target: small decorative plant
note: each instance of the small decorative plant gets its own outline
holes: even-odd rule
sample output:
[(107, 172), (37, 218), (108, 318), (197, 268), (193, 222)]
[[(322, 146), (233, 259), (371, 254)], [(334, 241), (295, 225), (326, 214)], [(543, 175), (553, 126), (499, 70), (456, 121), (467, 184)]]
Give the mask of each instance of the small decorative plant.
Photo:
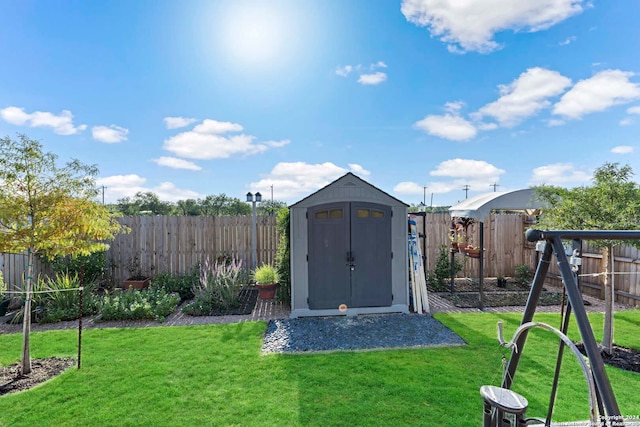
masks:
[(143, 280), (148, 279), (149, 275), (142, 267), (140, 259), (136, 254), (126, 264), (126, 269), (129, 271), (130, 275), (128, 280)]
[(273, 284), (279, 282), (279, 275), (275, 267), (269, 264), (263, 264), (256, 268), (253, 274), (253, 277), (257, 286)]
[(259, 297), (263, 300), (270, 300), (274, 298), (279, 276), (277, 269), (273, 266), (268, 264), (263, 264), (253, 271), (253, 276), (259, 291)]

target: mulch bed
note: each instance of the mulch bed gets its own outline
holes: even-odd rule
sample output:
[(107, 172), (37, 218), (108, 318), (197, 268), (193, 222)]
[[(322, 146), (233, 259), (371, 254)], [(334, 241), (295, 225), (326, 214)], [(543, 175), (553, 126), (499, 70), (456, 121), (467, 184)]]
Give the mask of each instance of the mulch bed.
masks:
[[(612, 353), (610, 354), (604, 351), (600, 353), (604, 363), (624, 370), (640, 373), (640, 351), (635, 349), (616, 345), (614, 344), (612, 349)], [(575, 345), (583, 355), (586, 356), (586, 354), (583, 343), (579, 343)]]
[[(512, 279), (508, 279), (505, 287), (498, 287), (497, 278), (485, 278), (483, 281), (483, 305), (487, 307), (514, 306), (525, 306), (531, 288), (527, 285), (521, 284)], [(454, 280), (454, 293), (446, 292), (437, 293), (442, 297), (452, 302), (456, 307), (465, 308), (479, 308), (479, 281), (466, 278), (459, 278)], [(557, 305), (561, 303), (562, 293), (543, 291), (538, 305)]]
[(240, 290), (239, 297), (240, 302), (238, 307), (232, 307), (227, 309), (219, 308), (209, 313), (204, 313), (201, 315), (212, 316), (237, 315), (246, 315), (251, 314), (256, 304), (259, 290), (254, 287), (247, 287)]
[(21, 374), (20, 362), (4, 367), (0, 367), (0, 395), (22, 391), (30, 389), (59, 375), (71, 367), (76, 365), (76, 360), (68, 358), (58, 358), (54, 357), (43, 359), (32, 359), (32, 369), (30, 373), (26, 375)]

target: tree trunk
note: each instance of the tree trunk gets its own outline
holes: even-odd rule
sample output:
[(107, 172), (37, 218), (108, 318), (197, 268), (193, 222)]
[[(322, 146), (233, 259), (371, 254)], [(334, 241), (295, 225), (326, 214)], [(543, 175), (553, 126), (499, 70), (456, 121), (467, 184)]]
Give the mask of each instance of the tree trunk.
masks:
[(31, 315), (31, 303), (33, 283), (32, 284), (33, 264), (33, 260), (34, 258), (33, 251), (30, 247), (28, 251), (28, 261), (26, 283), (26, 291), (23, 321), (23, 330), (22, 361), (21, 372), (24, 375), (31, 373), (30, 343)]
[[(614, 264), (613, 247), (610, 245), (603, 250), (603, 261), (605, 265), (605, 274), (603, 283), (605, 292), (605, 302), (604, 325), (602, 346), (604, 351), (611, 354), (613, 349), (613, 323), (614, 287)], [(611, 273), (609, 276), (609, 270)]]

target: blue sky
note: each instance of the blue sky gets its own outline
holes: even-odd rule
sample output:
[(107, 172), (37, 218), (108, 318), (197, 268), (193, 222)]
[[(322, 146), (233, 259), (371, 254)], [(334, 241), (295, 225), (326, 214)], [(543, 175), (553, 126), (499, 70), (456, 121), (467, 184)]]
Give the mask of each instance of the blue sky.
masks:
[(247, 190), (293, 203), (350, 171), (409, 204), (451, 205), (465, 197), (487, 192), (515, 190), (543, 183), (571, 187), (589, 183), (593, 170), (607, 161), (628, 164), (640, 175), (638, 152), (640, 124), (640, 2), (633, 0), (472, 0), (466, 1), (426, 0), (382, 1), (360, 0), (62, 1), (0, 1), (0, 135), (13, 137), (23, 132), (66, 161), (74, 157), (99, 167), (98, 185), (104, 186), (107, 203), (143, 191), (152, 191), (168, 202), (222, 193), (243, 199)]

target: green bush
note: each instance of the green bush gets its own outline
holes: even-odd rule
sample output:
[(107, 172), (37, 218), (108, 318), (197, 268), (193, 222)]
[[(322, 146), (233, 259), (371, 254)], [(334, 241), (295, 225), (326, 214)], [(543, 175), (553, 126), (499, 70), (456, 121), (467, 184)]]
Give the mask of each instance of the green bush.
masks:
[(240, 303), (239, 295), (243, 286), (247, 281), (247, 273), (242, 267), (242, 262), (233, 260), (229, 263), (225, 262), (220, 263), (216, 261), (212, 264), (207, 259), (200, 268), (199, 281), (193, 288), (194, 300), (183, 308), (183, 312), (190, 315), (208, 315), (218, 310), (222, 310), (239, 307)]
[(283, 207), (277, 211), (277, 231), (279, 238), (275, 262), (279, 279), (279, 285), (276, 296), (278, 301), (285, 304), (290, 305), (291, 301), (290, 259), (290, 213), (288, 207)]
[(169, 293), (177, 293), (180, 297), (182, 302), (194, 298), (193, 288), (199, 282), (199, 271), (200, 265), (193, 267), (189, 273), (185, 274), (160, 273), (154, 276), (151, 282), (151, 289), (162, 289)]
[(522, 285), (526, 285), (530, 284), (533, 277), (533, 273), (528, 265), (517, 265), (515, 268), (515, 279), (518, 284)]
[[(428, 274), (428, 280), (431, 287), (436, 291), (445, 291), (451, 276), (451, 265), (449, 249), (447, 245), (440, 245), (439, 252), (434, 271), (430, 271)], [(463, 263), (454, 256), (454, 275), (461, 271), (463, 267)]]
[(76, 276), (82, 280), (78, 281), (85, 284), (89, 283), (99, 281), (103, 278), (107, 270), (107, 265), (105, 256), (105, 252), (95, 252), (86, 256), (81, 255), (77, 256), (64, 256), (66, 257), (57, 256), (51, 259), (46, 259), (56, 274), (66, 274), (70, 276)]
[(118, 291), (112, 294), (103, 295), (100, 307), (101, 320), (125, 320), (154, 319), (161, 322), (168, 316), (175, 311), (180, 300), (180, 296), (176, 293), (169, 293), (161, 289), (151, 289), (147, 290), (134, 290)]

